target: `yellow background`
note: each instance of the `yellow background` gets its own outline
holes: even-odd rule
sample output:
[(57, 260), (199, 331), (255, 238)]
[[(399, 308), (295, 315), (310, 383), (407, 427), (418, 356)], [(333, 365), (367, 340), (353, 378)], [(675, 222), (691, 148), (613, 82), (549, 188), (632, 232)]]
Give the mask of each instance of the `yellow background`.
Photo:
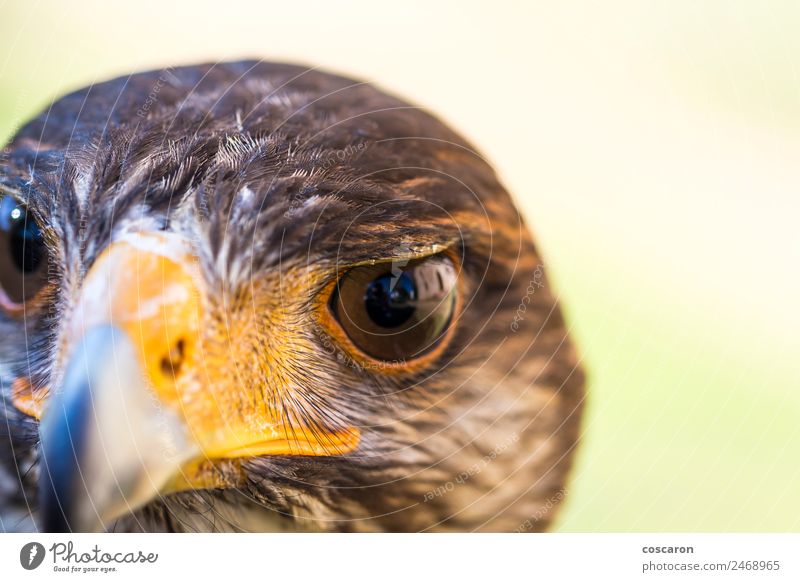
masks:
[(798, 235), (800, 174), (800, 6), (798, 2), (451, 2), (190, 2), (159, 2), (0, 2), (0, 136), (4, 140), (23, 122), (55, 97), (89, 83), (146, 68), (248, 57), (301, 62), (372, 80), (435, 111), (473, 141), (492, 161), (526, 213), (563, 299), (592, 378), (583, 445), (558, 526), (561, 531), (800, 531), (800, 239)]

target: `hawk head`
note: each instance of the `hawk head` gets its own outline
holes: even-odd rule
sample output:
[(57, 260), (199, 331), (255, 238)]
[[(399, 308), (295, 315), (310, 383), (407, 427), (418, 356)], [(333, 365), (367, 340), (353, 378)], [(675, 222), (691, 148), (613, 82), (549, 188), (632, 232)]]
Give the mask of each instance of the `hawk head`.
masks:
[(429, 114), (365, 83), (301, 67), (263, 62), (237, 62), (142, 73), (95, 85), (64, 97), (19, 131), (4, 152), (0, 173), (0, 519), (2, 529), (150, 531), (328, 530), (349, 531), (485, 530), (542, 529), (552, 520), (554, 500), (560, 499), (576, 441), (584, 383), (565, 325), (526, 226), (492, 169), (468, 143)]

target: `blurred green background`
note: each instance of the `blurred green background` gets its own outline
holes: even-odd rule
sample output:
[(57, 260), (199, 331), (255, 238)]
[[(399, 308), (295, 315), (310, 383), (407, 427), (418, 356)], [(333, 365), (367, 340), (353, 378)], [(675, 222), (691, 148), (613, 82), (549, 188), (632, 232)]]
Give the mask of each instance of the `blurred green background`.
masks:
[(469, 137), (494, 163), (527, 215), (564, 302), (592, 380), (584, 441), (557, 529), (567, 531), (800, 531), (800, 308), (800, 237), (798, 231), (800, 200), (800, 4), (793, 2), (711, 2), (457, 3), (227, 2), (175, 3), (140, 1), (125, 6), (100, 2), (0, 2), (0, 137), (4, 142), (26, 119), (63, 93), (95, 81), (145, 68), (247, 57), (304, 62), (369, 79), (432, 109)]

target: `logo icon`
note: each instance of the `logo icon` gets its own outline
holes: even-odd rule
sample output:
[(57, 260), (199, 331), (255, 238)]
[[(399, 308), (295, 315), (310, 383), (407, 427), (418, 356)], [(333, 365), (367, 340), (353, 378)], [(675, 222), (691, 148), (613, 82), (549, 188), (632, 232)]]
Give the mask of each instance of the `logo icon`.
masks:
[(33, 570), (40, 566), (45, 557), (45, 549), (43, 545), (37, 542), (30, 542), (23, 546), (20, 552), (20, 562), (23, 568), (27, 570)]

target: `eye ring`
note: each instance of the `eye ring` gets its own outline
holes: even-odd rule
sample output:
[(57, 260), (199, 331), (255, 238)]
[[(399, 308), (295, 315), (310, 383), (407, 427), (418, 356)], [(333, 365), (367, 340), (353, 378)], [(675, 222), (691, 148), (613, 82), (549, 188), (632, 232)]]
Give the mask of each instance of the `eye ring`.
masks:
[[(427, 306), (428, 312), (424, 317), (415, 316), (413, 321), (406, 319), (395, 320), (377, 335), (374, 326), (367, 330), (373, 332), (370, 341), (383, 341), (383, 337), (390, 341), (395, 341), (415, 326), (424, 331), (424, 326), (433, 331), (432, 337), (428, 337), (428, 343), (412, 353), (403, 353), (395, 357), (388, 357), (385, 351), (376, 353), (374, 347), (366, 346), (358, 333), (354, 333), (352, 324), (365, 322), (363, 311), (359, 312), (356, 322), (344, 321), (341, 312), (337, 313), (336, 304), (340, 299), (344, 282), (355, 273), (361, 273), (359, 283), (364, 284), (370, 275), (375, 275), (371, 281), (379, 279), (392, 269), (392, 263), (388, 261), (354, 266), (341, 274), (339, 278), (328, 283), (319, 296), (317, 313), (324, 330), (344, 352), (344, 357), (337, 355), (339, 359), (351, 359), (356, 365), (389, 373), (404, 373), (416, 371), (428, 365), (442, 354), (449, 344), (456, 329), (462, 304), (460, 271), (461, 263), (452, 251), (448, 250), (437, 254), (409, 261), (403, 271), (407, 273), (424, 264), (432, 266), (445, 264), (447, 268), (440, 272), (453, 274), (448, 292), (449, 298), (441, 298), (434, 306), (429, 302), (416, 305)], [(433, 313), (438, 311), (440, 329), (433, 326)], [(442, 313), (446, 313), (446, 321), (441, 321)], [(405, 341), (405, 347), (416, 344)], [(355, 295), (350, 290), (351, 302)]]

